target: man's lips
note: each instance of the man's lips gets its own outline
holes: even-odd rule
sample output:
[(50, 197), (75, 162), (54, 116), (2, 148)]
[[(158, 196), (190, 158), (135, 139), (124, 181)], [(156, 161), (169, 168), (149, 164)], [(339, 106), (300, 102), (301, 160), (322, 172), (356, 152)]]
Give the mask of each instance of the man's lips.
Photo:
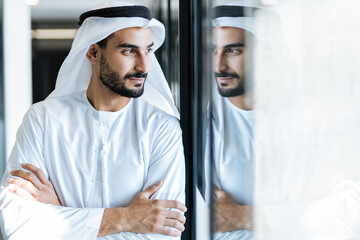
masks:
[(145, 79), (146, 78), (136, 78), (132, 77), (127, 79), (129, 79), (129, 80), (136, 84), (140, 84), (144, 83)]
[(235, 78), (233, 77), (218, 77), (217, 79), (219, 83), (226, 83), (233, 80)]

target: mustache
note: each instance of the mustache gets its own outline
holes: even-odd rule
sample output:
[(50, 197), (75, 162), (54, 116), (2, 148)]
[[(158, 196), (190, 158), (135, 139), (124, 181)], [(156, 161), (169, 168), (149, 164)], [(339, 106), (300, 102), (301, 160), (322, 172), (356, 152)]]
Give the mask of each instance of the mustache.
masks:
[(224, 71), (219, 73), (217, 72), (214, 73), (216, 78), (221, 78), (219, 77), (225, 78), (229, 77), (236, 78), (240, 78), (238, 74), (234, 72), (228, 72)]
[(127, 79), (132, 77), (137, 78), (145, 78), (146, 80), (148, 73), (134, 72), (136, 73), (129, 73), (125, 75), (124, 79)]

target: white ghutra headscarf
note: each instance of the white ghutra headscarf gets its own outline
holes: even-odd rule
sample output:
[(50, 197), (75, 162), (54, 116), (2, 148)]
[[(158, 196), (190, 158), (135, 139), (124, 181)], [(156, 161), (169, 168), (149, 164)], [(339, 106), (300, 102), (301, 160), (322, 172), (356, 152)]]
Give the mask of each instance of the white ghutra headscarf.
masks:
[[(74, 40), (70, 51), (63, 63), (58, 74), (55, 89), (47, 98), (52, 98), (67, 95), (81, 91), (86, 90), (89, 84), (91, 75), (91, 64), (86, 58), (86, 53), (91, 45), (104, 39), (112, 33), (122, 29), (134, 27), (151, 28), (154, 45), (153, 47), (154, 51), (162, 45), (165, 37), (165, 29), (162, 23), (155, 19), (149, 19), (142, 17), (131, 16), (123, 17), (104, 17), (92, 16), (85, 19), (79, 29)], [(143, 94), (140, 98), (144, 99), (150, 103), (170, 114), (179, 118), (179, 113), (173, 101), (173, 98), (167, 82), (160, 66), (153, 52), (151, 55), (151, 64), (145, 84)], [(96, 6), (93, 10), (111, 8), (136, 6), (133, 4), (116, 1), (109, 1)]]
[(248, 54), (246, 62), (246, 70), (247, 86), (251, 86), (252, 89), (248, 96), (254, 107), (262, 106), (264, 102), (268, 101), (276, 96), (289, 95), (291, 96), (294, 88), (298, 86), (295, 63), (293, 58), (290, 53), (282, 33), (280, 16), (275, 6), (263, 4), (261, 0), (239, 0), (228, 4), (215, 6), (212, 21), (212, 26), (216, 28), (227, 27), (233, 27), (243, 29), (255, 36), (256, 42), (248, 41), (246, 43), (248, 50)]

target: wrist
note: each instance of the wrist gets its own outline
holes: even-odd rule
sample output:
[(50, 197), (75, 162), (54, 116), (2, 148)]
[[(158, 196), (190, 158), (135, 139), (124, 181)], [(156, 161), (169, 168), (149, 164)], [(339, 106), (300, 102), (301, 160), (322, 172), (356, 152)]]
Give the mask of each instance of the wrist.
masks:
[(239, 224), (239, 229), (252, 230), (253, 230), (254, 226), (253, 217), (253, 207), (245, 205), (239, 205), (238, 208), (238, 215), (240, 218), (238, 222)]
[(120, 232), (131, 232), (131, 230), (130, 223), (129, 223), (127, 210), (129, 210), (125, 207), (114, 208), (116, 215), (116, 227), (119, 233)]
[(126, 221), (123, 216), (124, 214), (124, 208), (105, 208), (103, 216), (98, 235), (98, 237), (121, 232), (126, 231)]

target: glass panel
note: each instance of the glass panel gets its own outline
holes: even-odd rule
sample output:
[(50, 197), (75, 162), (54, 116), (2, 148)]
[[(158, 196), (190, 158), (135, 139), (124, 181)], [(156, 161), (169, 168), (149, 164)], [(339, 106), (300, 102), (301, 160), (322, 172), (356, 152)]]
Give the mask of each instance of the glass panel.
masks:
[[(256, 50), (257, 58), (255, 62), (255, 98), (267, 103), (259, 110), (256, 120), (255, 138), (261, 151), (256, 152), (257, 172), (258, 179), (256, 204), (261, 206), (266, 225), (275, 239), (354, 239), (359, 238), (360, 204), (359, 175), (360, 171), (359, 154), (359, 102), (360, 73), (359, 69), (360, 35), (358, 28), (360, 21), (359, 13), (360, 5), (359, 1), (327, 1), (295, 0), (286, 2), (279, 1), (278, 10), (283, 23), (282, 28), (284, 38), (278, 38), (278, 42), (287, 44), (277, 44), (265, 51), (260, 48)], [(279, 27), (269, 23), (259, 23), (259, 27), (268, 29), (272, 34)], [(285, 46), (289, 47), (292, 59), (288, 57)], [(265, 74), (270, 68), (277, 74)], [(297, 72), (292, 70), (294, 61), (297, 66)], [(272, 56), (270, 62), (266, 61), (266, 56)], [(258, 220), (259, 227), (265, 225)]]
[[(250, 101), (251, 97), (250, 76), (248, 69), (251, 56), (251, 46), (256, 43), (253, 32), (245, 28), (243, 19), (251, 16), (251, 9), (243, 8), (242, 4), (238, 3), (227, 5), (230, 1), (220, 1), (215, 4), (212, 17), (212, 52), (213, 66), (212, 83), (213, 87), (212, 104), (212, 130), (211, 141), (212, 145), (213, 195), (214, 218), (213, 225), (215, 233), (213, 239), (253, 239), (253, 232), (244, 229), (252, 230), (251, 222), (247, 219), (251, 217), (254, 194), (254, 174), (253, 141), (254, 112)], [(243, 213), (247, 214), (245, 219)]]
[(209, 136), (210, 132), (210, 125), (209, 112), (211, 92), (211, 84), (209, 84), (211, 64), (211, 56), (209, 51), (210, 31), (210, 21), (209, 17), (211, 9), (211, 1), (194, 1), (193, 6), (195, 16), (194, 17), (193, 27), (194, 33), (194, 42), (193, 47), (194, 53), (194, 104), (193, 138), (195, 143), (194, 148), (194, 157), (196, 166), (194, 166), (195, 172), (195, 183), (196, 187), (194, 187), (196, 204), (196, 239), (209, 239), (210, 228), (209, 209), (209, 193), (207, 190), (209, 181), (207, 181), (210, 177), (206, 170), (210, 165), (210, 156), (209, 152), (210, 146)]
[(360, 220), (360, 186), (359, 139), (360, 73), (359, 69), (360, 33), (357, 29), (360, 22), (358, 1), (327, 1), (295, 0), (289, 1), (264, 0), (260, 1), (216, 1), (216, 5), (230, 4), (230, 8), (216, 8), (213, 24), (213, 65), (216, 83), (212, 101), (212, 149), (214, 194), (214, 239), (357, 239), (360, 234), (358, 224)]

